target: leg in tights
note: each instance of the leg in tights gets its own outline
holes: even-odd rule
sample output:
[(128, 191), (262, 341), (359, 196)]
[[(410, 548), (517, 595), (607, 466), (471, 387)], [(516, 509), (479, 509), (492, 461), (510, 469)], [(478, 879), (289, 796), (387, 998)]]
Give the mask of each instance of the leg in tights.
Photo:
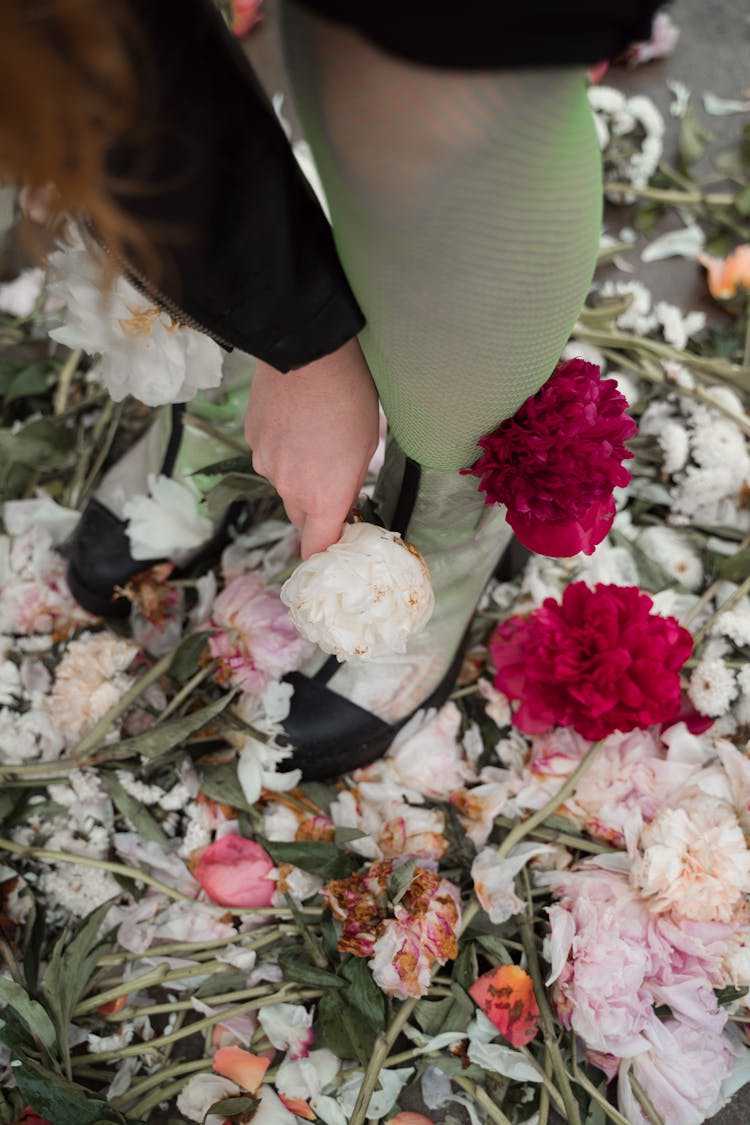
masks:
[(405, 453), (427, 467), (454, 470), (474, 462), (477, 439), (493, 429), (548, 379), (581, 307), (593, 273), (601, 218), (600, 156), (581, 68), (479, 72), (427, 68), (389, 55), (353, 31), (322, 19), (287, 0), (283, 12), (285, 47), (296, 102), (327, 193), (339, 255), (368, 322), (361, 341), (392, 431)]

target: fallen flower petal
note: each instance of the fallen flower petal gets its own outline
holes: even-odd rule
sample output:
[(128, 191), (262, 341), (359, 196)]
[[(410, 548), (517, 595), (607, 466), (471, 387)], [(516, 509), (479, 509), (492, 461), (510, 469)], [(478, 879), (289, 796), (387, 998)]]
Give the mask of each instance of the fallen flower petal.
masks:
[(275, 888), (275, 879), (269, 876), (274, 867), (273, 861), (260, 845), (236, 834), (229, 834), (209, 845), (202, 853), (193, 870), (195, 878), (214, 901), (226, 906), (247, 907), (251, 908), (270, 906)]
[(212, 1062), (213, 1068), (218, 1074), (235, 1082), (243, 1089), (252, 1094), (257, 1091), (270, 1064), (270, 1058), (261, 1057), (236, 1046), (229, 1046), (221, 1048), (215, 1052)]
[(286, 1096), (280, 1092), (279, 1097), (281, 1101), (286, 1108), (297, 1116), (309, 1120), (316, 1120), (316, 1115), (305, 1100), (300, 1098), (294, 1098)]
[(515, 965), (501, 965), (480, 976), (468, 990), (471, 997), (513, 1047), (519, 1047), (529, 1043), (537, 1033), (540, 1016), (531, 978), (523, 969)]

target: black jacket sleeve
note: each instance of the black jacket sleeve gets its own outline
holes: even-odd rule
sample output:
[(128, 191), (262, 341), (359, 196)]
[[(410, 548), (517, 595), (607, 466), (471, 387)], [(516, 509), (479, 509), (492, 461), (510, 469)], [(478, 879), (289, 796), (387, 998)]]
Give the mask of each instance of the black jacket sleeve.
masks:
[(210, 0), (126, 0), (133, 17), (133, 50), (142, 80), (135, 128), (111, 151), (110, 168), (121, 207), (146, 235), (151, 255), (126, 254), (136, 276), (145, 275), (147, 290), (226, 345), (240, 347), (285, 372), (332, 352), (361, 329), (364, 320), (338, 260), (329, 224), (297, 162), (274, 112), (242, 52)]

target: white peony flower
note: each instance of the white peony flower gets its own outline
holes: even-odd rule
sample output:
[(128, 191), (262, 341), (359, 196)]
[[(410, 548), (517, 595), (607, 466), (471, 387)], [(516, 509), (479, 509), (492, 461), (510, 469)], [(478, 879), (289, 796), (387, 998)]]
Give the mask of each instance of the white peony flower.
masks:
[(126, 502), (123, 509), (124, 518), (128, 520), (127, 531), (132, 558), (139, 560), (168, 557), (180, 562), (192, 551), (197, 549), (213, 535), (213, 522), (199, 512), (199, 498), (189, 486), (162, 475), (148, 474), (149, 496), (135, 496)]
[(358, 657), (365, 660), (406, 651), (407, 640), (425, 626), (435, 606), (427, 565), (419, 552), (396, 533), (367, 523), (345, 525), (341, 539), (323, 552), (314, 555), (299, 566), (282, 588), (281, 597), (300, 633), (325, 651), (336, 655), (340, 661)]
[(95, 371), (115, 401), (121, 401), (129, 394), (150, 406), (188, 401), (200, 390), (219, 386), (222, 373), (222, 353), (218, 343), (202, 333), (176, 323), (169, 315), (136, 289), (123, 277), (118, 277), (109, 289), (104, 287), (99, 262), (83, 248), (72, 248), (50, 254), (49, 262), (57, 279), (49, 287), (50, 293), (64, 301), (67, 307), (65, 325), (49, 332), (50, 337), (71, 348), (81, 348), (89, 355), (102, 355)]

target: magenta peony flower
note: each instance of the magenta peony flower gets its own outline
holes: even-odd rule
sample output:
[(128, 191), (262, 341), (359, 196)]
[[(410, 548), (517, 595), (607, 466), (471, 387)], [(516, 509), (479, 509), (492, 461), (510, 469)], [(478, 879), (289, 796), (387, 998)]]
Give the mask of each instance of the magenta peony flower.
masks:
[(602, 380), (597, 366), (574, 358), (560, 365), (545, 385), (494, 431), (477, 443), (485, 451), (470, 469), (462, 471), (481, 478), (479, 489), (486, 493), (486, 504), (499, 503), (507, 507), (506, 519), (521, 542), (535, 553), (557, 557), (570, 556), (582, 551), (589, 555), (607, 535), (615, 514), (613, 488), (626, 485), (632, 476), (621, 462), (632, 455), (623, 444), (638, 431), (635, 422), (624, 413), (628, 404), (614, 380)]
[(274, 868), (273, 860), (260, 845), (239, 835), (229, 834), (217, 840), (203, 851), (193, 871), (194, 876), (213, 901), (225, 906), (242, 907), (263, 907), (271, 904), (277, 881), (270, 874)]
[(522, 702), (513, 715), (513, 724), (527, 733), (539, 733), (557, 726), (568, 726), (593, 742), (617, 731), (625, 732), (668, 720), (676, 716), (680, 706), (680, 670), (692, 651), (692, 636), (673, 618), (652, 613), (652, 599), (637, 588), (598, 584), (592, 591), (583, 581), (567, 586), (560, 604), (550, 597), (527, 617), (515, 616), (502, 623), (490, 639), (490, 652), (497, 672), (494, 685), (508, 696)]
[(214, 602), (211, 623), (218, 628), (209, 641), (211, 655), (220, 661), (219, 675), (246, 692), (260, 695), (271, 680), (277, 680), (287, 673), (298, 668), (313, 650), (311, 644), (299, 636), (286, 608), (281, 602), (278, 589), (266, 586), (258, 573), (242, 574), (232, 580)]

